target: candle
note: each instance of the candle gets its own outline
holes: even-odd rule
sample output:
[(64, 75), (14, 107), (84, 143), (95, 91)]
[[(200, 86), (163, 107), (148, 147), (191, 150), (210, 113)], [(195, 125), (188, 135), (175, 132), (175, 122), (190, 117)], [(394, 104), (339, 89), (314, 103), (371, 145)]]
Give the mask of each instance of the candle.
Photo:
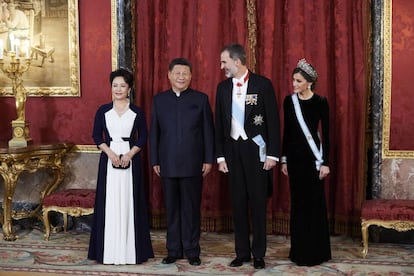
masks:
[(14, 51), (15, 43), (15, 41), (13, 33), (11, 33), (9, 38), (10, 42), (10, 51)]
[(3, 55), (4, 47), (3, 41), (4, 40), (0, 39), (0, 59), (3, 59)]
[(19, 54), (20, 42), (18, 39), (15, 39), (15, 48), (16, 56), (17, 60), (19, 58)]
[(30, 51), (30, 44), (29, 40), (25, 40), (24, 43), (24, 47), (25, 55), (26, 59), (29, 59)]

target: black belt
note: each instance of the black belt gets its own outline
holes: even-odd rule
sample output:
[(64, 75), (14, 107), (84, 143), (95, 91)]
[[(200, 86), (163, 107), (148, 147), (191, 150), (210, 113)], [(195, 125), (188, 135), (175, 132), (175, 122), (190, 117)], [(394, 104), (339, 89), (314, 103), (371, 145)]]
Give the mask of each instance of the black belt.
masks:
[[(131, 141), (131, 138), (129, 137), (122, 137), (120, 138), (124, 141)], [(112, 137), (110, 137), (110, 141), (113, 141)]]

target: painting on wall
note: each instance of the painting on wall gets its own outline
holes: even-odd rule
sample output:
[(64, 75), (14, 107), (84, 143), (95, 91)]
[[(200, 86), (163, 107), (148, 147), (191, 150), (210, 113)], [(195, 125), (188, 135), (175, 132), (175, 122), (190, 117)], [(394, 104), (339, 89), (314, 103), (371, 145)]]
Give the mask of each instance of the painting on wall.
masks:
[(11, 55), (15, 55), (16, 60), (18, 57), (21, 66), (30, 59), (30, 67), (22, 76), (23, 83), (26, 90), (27, 96), (47, 96), (80, 97), (79, 31), (78, 0), (16, 0), (12, 1), (0, 0), (0, 43), (3, 72), (0, 71), (0, 96), (13, 96), (11, 85), (11, 80), (4, 71), (7, 70), (7, 66), (12, 66)]
[(414, 116), (414, 109), (412, 108), (411, 99), (413, 94), (412, 85), (412, 69), (414, 66), (414, 30), (412, 27), (414, 24), (414, 2), (401, 0), (384, 0), (384, 24), (383, 28), (384, 38), (384, 84), (383, 107), (383, 147), (382, 154), (383, 158), (414, 158), (414, 128), (410, 125)]

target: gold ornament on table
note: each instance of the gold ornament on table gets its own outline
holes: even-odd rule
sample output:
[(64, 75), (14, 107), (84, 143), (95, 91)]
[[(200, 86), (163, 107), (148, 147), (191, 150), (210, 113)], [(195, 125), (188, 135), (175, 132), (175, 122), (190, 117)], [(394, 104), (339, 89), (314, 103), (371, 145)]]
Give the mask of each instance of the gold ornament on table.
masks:
[[(2, 40), (0, 40), (0, 68), (7, 77), (11, 79), (12, 83), (12, 93), (14, 94), (17, 118), (11, 122), (12, 128), (12, 138), (9, 142), (9, 147), (25, 147), (32, 142), (32, 140), (29, 135), (29, 124), (26, 120), (25, 116), (26, 90), (23, 84), (22, 74), (29, 69), (31, 61), (30, 54), (30, 45), (29, 40), (23, 40), (15, 39), (11, 34), (9, 38), (10, 50), (6, 51)], [(6, 55), (10, 60), (6, 66), (4, 58)]]

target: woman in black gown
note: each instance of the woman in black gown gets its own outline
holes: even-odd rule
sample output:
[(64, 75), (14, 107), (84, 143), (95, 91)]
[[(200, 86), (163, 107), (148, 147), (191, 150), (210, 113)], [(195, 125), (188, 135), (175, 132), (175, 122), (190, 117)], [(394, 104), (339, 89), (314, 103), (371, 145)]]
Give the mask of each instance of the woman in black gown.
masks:
[[(281, 170), (289, 179), (291, 202), (290, 228), (291, 238), (291, 246), (289, 258), (298, 265), (305, 266), (311, 266), (320, 264), (331, 259), (331, 253), (326, 203), (324, 187), (324, 179), (329, 173), (329, 108), (327, 99), (313, 92), (317, 79), (317, 71), (302, 58), (298, 63), (292, 74), (293, 88), (293, 94), (286, 97), (284, 101), (284, 118), (283, 151)], [(318, 127), (321, 131), (322, 138), (318, 132)]]

